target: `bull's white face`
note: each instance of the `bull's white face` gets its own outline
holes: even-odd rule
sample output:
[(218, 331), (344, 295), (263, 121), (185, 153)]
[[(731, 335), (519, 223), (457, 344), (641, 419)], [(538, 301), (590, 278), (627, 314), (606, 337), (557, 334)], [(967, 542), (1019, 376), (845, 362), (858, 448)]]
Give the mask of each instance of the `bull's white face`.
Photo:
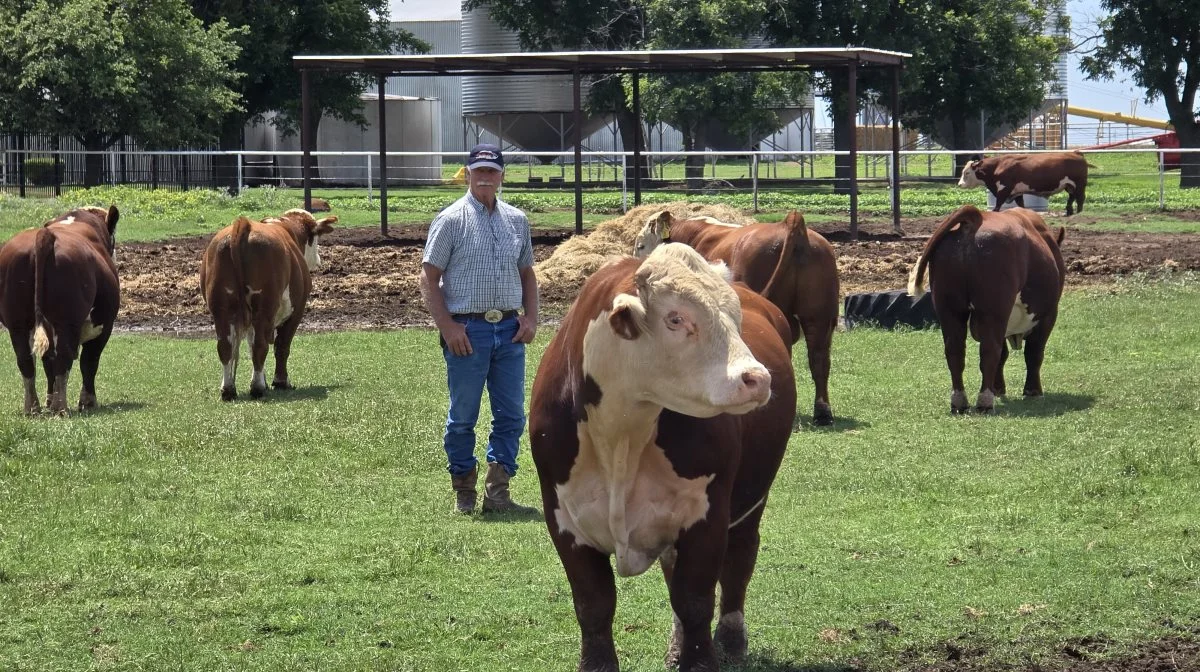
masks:
[(964, 167), (960, 176), (960, 179), (957, 184), (961, 188), (973, 188), (985, 185), (978, 179), (975, 170), (979, 161), (969, 161)]
[(769, 401), (771, 377), (766, 368), (754, 358), (740, 334), (741, 304), (725, 276), (687, 245), (669, 243), (660, 245), (649, 255), (637, 274), (638, 295), (618, 294), (610, 311), (603, 312), (589, 327), (584, 340), (584, 368), (596, 381), (604, 394), (602, 403), (612, 398), (628, 404), (650, 404), (695, 417), (709, 417), (722, 413), (742, 414), (755, 409)]
[(311, 242), (304, 246), (304, 258), (307, 266), (310, 271), (315, 271), (320, 268), (321, 262), (318, 247), (319, 241), (319, 236), (313, 236)]
[(663, 241), (662, 232), (667, 225), (663, 220), (670, 216), (663, 211), (650, 216), (645, 224), (638, 233), (635, 239), (633, 251), (633, 257), (646, 259)]

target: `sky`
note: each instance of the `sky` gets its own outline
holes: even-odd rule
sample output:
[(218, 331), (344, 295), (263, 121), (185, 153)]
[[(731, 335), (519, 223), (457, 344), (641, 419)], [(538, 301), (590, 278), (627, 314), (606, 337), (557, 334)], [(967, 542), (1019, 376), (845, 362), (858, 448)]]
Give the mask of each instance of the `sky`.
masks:
[[(1118, 73), (1113, 82), (1087, 81), (1079, 67), (1080, 56), (1071, 54), (1068, 67), (1068, 100), (1074, 106), (1147, 118), (1167, 120), (1167, 113), (1161, 99), (1149, 105), (1144, 100), (1144, 92), (1135, 86), (1127, 73)], [(459, 0), (389, 0), (393, 20), (443, 20), (460, 18)], [(1072, 36), (1076, 42), (1093, 33), (1096, 20), (1103, 15), (1099, 0), (1068, 0), (1067, 10), (1072, 20)], [(831, 125), (822, 100), (818, 99), (815, 126), (824, 127)], [(1083, 119), (1079, 122), (1095, 126), (1096, 121)], [(1148, 134), (1155, 132), (1149, 129), (1140, 129)]]

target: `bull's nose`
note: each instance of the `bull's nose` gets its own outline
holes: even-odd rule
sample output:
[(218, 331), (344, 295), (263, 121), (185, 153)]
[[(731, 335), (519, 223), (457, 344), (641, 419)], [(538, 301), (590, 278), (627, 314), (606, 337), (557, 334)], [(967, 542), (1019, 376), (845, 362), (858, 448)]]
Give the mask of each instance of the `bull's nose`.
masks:
[(752, 399), (760, 401), (765, 401), (770, 396), (771, 377), (769, 372), (764, 368), (756, 368), (745, 371), (742, 375), (742, 383)]

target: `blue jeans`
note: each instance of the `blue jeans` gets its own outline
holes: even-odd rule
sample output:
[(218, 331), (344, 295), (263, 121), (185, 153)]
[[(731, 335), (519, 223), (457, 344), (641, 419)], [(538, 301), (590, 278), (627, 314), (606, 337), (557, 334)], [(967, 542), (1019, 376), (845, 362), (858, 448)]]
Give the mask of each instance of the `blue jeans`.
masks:
[(450, 403), (444, 438), (444, 446), (448, 460), (448, 471), (453, 475), (463, 475), (475, 467), (475, 431), (485, 383), (489, 394), (493, 418), (486, 455), (487, 461), (501, 464), (510, 476), (516, 474), (519, 439), (524, 429), (525, 344), (511, 342), (519, 327), (515, 316), (493, 324), (482, 319), (456, 317), (455, 321), (465, 325), (473, 353), (466, 356), (455, 356), (442, 341), (443, 354), (446, 361)]

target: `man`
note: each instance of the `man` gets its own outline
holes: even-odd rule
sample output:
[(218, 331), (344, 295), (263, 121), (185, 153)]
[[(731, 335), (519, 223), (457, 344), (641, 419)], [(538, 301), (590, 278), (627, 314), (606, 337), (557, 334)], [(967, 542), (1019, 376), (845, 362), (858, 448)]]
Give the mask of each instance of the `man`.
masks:
[(477, 464), (475, 456), (475, 430), (485, 382), (489, 393), (493, 419), (487, 447), (487, 470), (482, 508), (484, 512), (537, 513), (536, 509), (517, 504), (509, 496), (509, 479), (516, 474), (518, 443), (524, 429), (525, 345), (533, 340), (537, 329), (538, 289), (534, 272), (529, 222), (523, 212), (497, 198), (505, 170), (500, 147), (484, 143), (473, 148), (466, 162), (468, 193), (440, 213), (430, 226), (422, 263), (421, 293), (439, 331), (446, 365), (450, 400), (444, 440), (458, 513), (472, 513), (476, 502)]

